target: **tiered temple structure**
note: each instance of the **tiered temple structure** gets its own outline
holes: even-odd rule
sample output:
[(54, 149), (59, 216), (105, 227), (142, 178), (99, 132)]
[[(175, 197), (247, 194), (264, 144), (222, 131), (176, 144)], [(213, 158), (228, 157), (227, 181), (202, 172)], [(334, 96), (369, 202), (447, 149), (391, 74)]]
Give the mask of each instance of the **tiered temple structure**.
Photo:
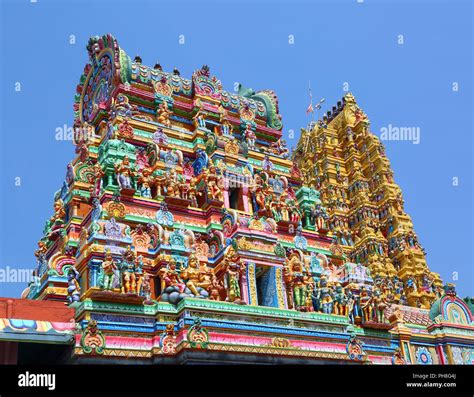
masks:
[[(222, 362), (424, 364), (474, 362), (474, 318), (467, 304), (456, 296), (453, 285), (442, 286), (439, 276), (429, 270), (409, 216), (404, 211), (402, 197), (379, 139), (369, 131), (369, 120), (349, 93), (324, 118), (303, 131), (297, 147), (291, 155), (284, 140), (277, 96), (272, 90), (255, 91), (241, 87), (237, 95), (223, 90), (221, 83), (205, 65), (185, 79), (178, 70), (165, 72), (160, 65), (146, 67), (138, 56), (131, 60), (111, 35), (91, 38), (87, 47), (90, 59), (77, 88), (74, 108), (76, 156), (67, 167), (65, 182), (54, 198), (54, 212), (38, 245), (36, 279), (24, 292), (24, 299), (66, 301), (75, 311), (75, 326), (62, 329), (73, 336), (73, 350), (66, 361), (84, 363), (116, 362), (131, 358), (146, 363)], [(20, 333), (29, 326), (3, 322), (0, 332)]]

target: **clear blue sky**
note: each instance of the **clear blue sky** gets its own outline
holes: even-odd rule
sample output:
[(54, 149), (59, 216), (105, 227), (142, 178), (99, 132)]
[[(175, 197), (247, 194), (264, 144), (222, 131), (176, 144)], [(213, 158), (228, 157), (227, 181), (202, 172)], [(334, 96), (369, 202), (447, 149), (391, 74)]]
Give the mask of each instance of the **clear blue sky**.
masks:
[[(295, 144), (301, 127), (307, 125), (308, 83), (311, 79), (315, 98), (324, 97), (328, 108), (343, 96), (343, 83), (348, 81), (350, 89), (371, 120), (373, 133), (380, 134), (380, 128), (390, 125), (421, 128), (421, 144), (404, 141), (385, 142), (396, 180), (403, 190), (407, 211), (412, 217), (421, 242), (426, 247), (428, 265), (446, 281), (451, 281), (453, 272), (458, 272), (458, 291), (461, 296), (473, 295), (473, 139), (472, 56), (473, 48), (471, 1), (356, 1), (218, 1), (170, 2), (148, 1), (58, 1), (2, 0), (1, 21), (0, 170), (1, 174), (0, 267), (34, 268), (34, 252), (45, 222), (52, 215), (53, 195), (65, 179), (66, 165), (75, 155), (72, 142), (55, 140), (55, 128), (72, 124), (75, 89), (87, 60), (86, 44), (90, 36), (111, 33), (117, 37), (120, 46), (132, 57), (140, 53), (144, 63), (152, 66), (158, 59), (166, 71), (178, 66), (183, 76), (190, 77), (193, 70), (206, 63), (229, 91), (237, 81), (255, 89), (273, 89), (279, 98), (285, 134), (294, 129), (296, 138), (288, 139), (290, 146)], [(24, 284), (0, 284), (0, 296), (19, 296)], [(185, 35), (185, 45), (178, 45), (178, 35)], [(452, 177), (459, 177), (459, 187), (452, 186)], [(459, 82), (459, 91), (453, 93), (452, 82)], [(397, 44), (398, 35), (404, 35), (404, 45)], [(21, 92), (15, 92), (15, 82), (21, 82)], [(288, 35), (294, 35), (294, 45), (288, 43)], [(15, 177), (21, 177), (21, 186), (15, 186)], [(75, 36), (76, 44), (69, 44), (71, 34)]]

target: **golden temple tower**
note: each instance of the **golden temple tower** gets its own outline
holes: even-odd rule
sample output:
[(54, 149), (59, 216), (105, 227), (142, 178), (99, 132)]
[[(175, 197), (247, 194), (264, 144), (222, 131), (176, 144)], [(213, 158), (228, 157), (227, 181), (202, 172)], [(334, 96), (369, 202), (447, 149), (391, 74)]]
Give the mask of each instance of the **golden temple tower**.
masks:
[(394, 181), (390, 163), (385, 154), (384, 147), (379, 138), (369, 131), (370, 123), (366, 115), (358, 106), (353, 95), (349, 93), (319, 121), (302, 130), (301, 137), (293, 154), (293, 158), (300, 168), (305, 179), (305, 184), (320, 191), (322, 204), (328, 209), (328, 223), (334, 242), (342, 247), (345, 254), (354, 262), (367, 265), (376, 283), (396, 282), (403, 286), (407, 305), (429, 308), (442, 284), (439, 275), (430, 271), (426, 263), (424, 250), (418, 241), (410, 216), (405, 212), (401, 189)]

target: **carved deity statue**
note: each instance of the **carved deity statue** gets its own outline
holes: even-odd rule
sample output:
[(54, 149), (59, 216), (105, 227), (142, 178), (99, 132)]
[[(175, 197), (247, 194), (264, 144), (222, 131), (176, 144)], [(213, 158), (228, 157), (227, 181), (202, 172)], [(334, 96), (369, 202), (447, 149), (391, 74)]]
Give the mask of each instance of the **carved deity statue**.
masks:
[(163, 101), (159, 106), (157, 114), (157, 122), (164, 125), (168, 127), (171, 125), (170, 120), (171, 111), (169, 109), (168, 105), (166, 101)]
[(222, 176), (217, 174), (216, 166), (210, 165), (209, 167), (204, 169), (203, 172), (209, 198), (213, 200), (223, 201), (223, 193), (221, 188), (222, 186), (223, 180)]
[(117, 269), (117, 266), (111, 254), (110, 250), (106, 250), (105, 256), (105, 260), (103, 261), (101, 266), (102, 270), (102, 289), (107, 290), (112, 290), (113, 288), (115, 277), (115, 273)]
[(310, 297), (313, 289), (313, 279), (305, 270), (302, 262), (297, 252), (294, 252), (286, 259), (284, 269), (284, 279), (290, 293), (288, 297), (291, 307), (299, 311), (312, 311), (311, 301)]
[(138, 178), (138, 183), (142, 197), (152, 198), (151, 191), (151, 186), (155, 183), (155, 179), (152, 173), (152, 169), (149, 167), (145, 167), (140, 170)]
[(186, 285), (180, 276), (176, 268), (176, 264), (173, 260), (167, 265), (169, 266), (162, 268), (158, 273), (159, 278), (160, 276), (161, 282), (161, 291), (164, 291), (168, 287), (177, 287), (180, 293), (184, 292)]
[(121, 189), (133, 189), (132, 184), (132, 178), (135, 174), (130, 164), (130, 160), (128, 156), (125, 156), (122, 161), (118, 163), (114, 166), (117, 177), (118, 184)]
[(241, 302), (241, 295), (240, 280), (244, 270), (240, 259), (232, 246), (228, 246), (224, 255), (223, 262), (224, 267), (226, 276), (227, 301), (232, 302)]

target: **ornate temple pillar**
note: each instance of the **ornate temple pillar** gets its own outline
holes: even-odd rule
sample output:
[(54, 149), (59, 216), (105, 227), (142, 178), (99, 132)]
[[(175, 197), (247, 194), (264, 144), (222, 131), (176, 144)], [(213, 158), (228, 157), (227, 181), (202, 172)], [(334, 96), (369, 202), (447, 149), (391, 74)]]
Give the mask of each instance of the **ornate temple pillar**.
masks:
[(101, 261), (97, 260), (98, 259), (94, 259), (89, 262), (88, 266), (89, 272), (88, 278), (89, 282), (89, 288), (94, 287), (98, 287), (98, 283), (100, 270)]
[(278, 306), (281, 309), (286, 309), (288, 308), (286, 295), (286, 290), (283, 279), (283, 268), (281, 267), (275, 267), (275, 279), (277, 292)]
[(246, 274), (246, 286), (242, 288), (245, 292), (246, 297), (242, 297), (246, 303), (250, 305), (258, 305), (258, 300), (256, 287), (255, 268), (255, 264), (247, 261), (246, 266), (247, 271)]

